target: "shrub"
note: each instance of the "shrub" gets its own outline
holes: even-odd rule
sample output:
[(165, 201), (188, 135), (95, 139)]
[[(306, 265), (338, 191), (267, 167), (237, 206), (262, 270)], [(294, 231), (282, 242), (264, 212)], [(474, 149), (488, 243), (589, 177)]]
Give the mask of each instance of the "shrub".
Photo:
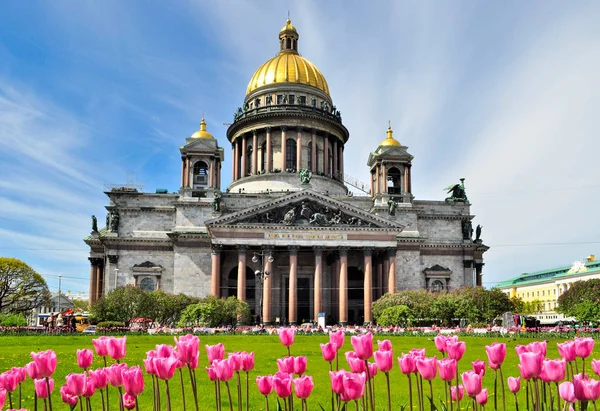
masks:
[(7, 315), (2, 315), (0, 318), (0, 326), (5, 327), (10, 327), (27, 326), (27, 319), (21, 314), (5, 314)]
[(378, 319), (378, 324), (385, 327), (390, 326), (403, 326), (410, 325), (411, 320), (413, 319), (411, 310), (407, 306), (403, 305), (399, 305), (391, 307), (385, 308), (381, 314)]
[(100, 328), (109, 328), (107, 329), (114, 328), (120, 328), (125, 326), (126, 325), (122, 322), (116, 321), (104, 321), (97, 323), (97, 327)]
[(214, 327), (222, 325), (234, 325), (238, 323), (245, 324), (249, 322), (251, 318), (250, 310), (247, 303), (237, 299), (233, 296), (226, 299), (218, 299), (210, 295), (198, 303), (187, 306), (183, 311), (179, 322), (179, 326), (203, 326)]

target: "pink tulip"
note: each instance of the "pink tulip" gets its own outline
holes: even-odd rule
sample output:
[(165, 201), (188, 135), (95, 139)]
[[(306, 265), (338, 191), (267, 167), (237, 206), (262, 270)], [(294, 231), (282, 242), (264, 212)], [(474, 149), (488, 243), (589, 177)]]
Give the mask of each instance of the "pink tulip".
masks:
[(448, 341), (457, 342), (459, 337), (455, 336), (450, 337), (439, 334), (435, 337), (434, 338), (434, 342), (437, 349), (442, 353), (448, 352), (446, 346)]
[(402, 356), (397, 358), (400, 369), (403, 374), (408, 375), (412, 373), (416, 373), (417, 371), (415, 358), (412, 355), (408, 354), (402, 354)]
[(593, 370), (596, 374), (600, 376), (600, 360), (593, 359), (591, 362), (591, 365)]
[(330, 342), (325, 344), (320, 344), (321, 349), (323, 357), (325, 361), (329, 362), (333, 361), (336, 357), (337, 354), (336, 345)]
[(262, 395), (267, 396), (272, 392), (273, 388), (273, 377), (270, 375), (266, 376), (257, 376), (256, 381), (259, 391)]
[(518, 393), (520, 389), (520, 377), (508, 377), (508, 386), (510, 391), (514, 394)]
[(11, 370), (8, 370), (0, 375), (0, 387), (4, 388), (7, 392), (11, 392), (15, 391), (19, 383), (19, 374)]
[(379, 351), (393, 351), (392, 345), (391, 341), (387, 340), (380, 341), (378, 340), (377, 342)]
[(307, 365), (307, 357), (305, 356), (299, 356), (294, 358), (294, 363), (293, 372), (298, 375), (302, 375), (306, 371)]
[(380, 370), (385, 373), (389, 372), (393, 367), (393, 351), (390, 350), (386, 351), (380, 351), (382, 350), (374, 352), (375, 362)]
[(76, 405), (78, 401), (78, 397), (69, 391), (68, 386), (65, 384), (60, 388), (61, 400), (65, 403), (72, 407)]
[(488, 390), (484, 388), (481, 391), (477, 396), (476, 394), (476, 400), (478, 404), (483, 405), (487, 404), (488, 400)]
[(540, 378), (545, 382), (553, 382), (557, 383), (562, 381), (565, 377), (566, 365), (565, 361), (561, 359), (562, 360), (544, 360), (542, 364), (542, 370), (540, 374)]
[(156, 347), (155, 351), (156, 353), (156, 357), (161, 358), (167, 358), (171, 356), (175, 355), (175, 348), (172, 346), (165, 344), (157, 344)]
[(577, 357), (586, 358), (591, 355), (594, 348), (594, 339), (590, 337), (581, 338), (575, 337), (575, 350)]
[(107, 341), (107, 345), (108, 355), (115, 360), (120, 360), (126, 356), (126, 336), (120, 338), (112, 337)]
[(445, 358), (437, 361), (440, 377), (444, 381), (450, 382), (456, 377), (457, 369), (457, 361), (453, 359), (449, 358)]
[(56, 369), (57, 362), (57, 358), (56, 353), (52, 350), (49, 350), (37, 353), (32, 352), (31, 356), (37, 368), (37, 375), (41, 378), (46, 378), (52, 376)]
[(41, 378), (36, 364), (33, 361), (27, 364), (26, 364), (25, 368), (28, 375), (32, 380)]
[(495, 342), (488, 346), (485, 347), (489, 362), (491, 368), (491, 363), (498, 364), (496, 365), (501, 365), (504, 361), (506, 357), (506, 343), (501, 343)]
[(464, 388), (462, 385), (458, 385), (458, 389), (457, 390), (457, 386), (452, 386), (451, 389), (451, 397), (452, 401), (455, 401), (462, 400), (464, 396)]
[[(51, 393), (53, 392), (54, 388), (54, 381), (51, 377), (46, 380), (46, 378), (42, 378), (44, 379), (38, 379), (34, 380), (34, 384), (36, 393), (38, 398), (43, 399), (44, 399), (48, 398)], [(47, 380), (50, 387), (50, 392), (48, 392), (47, 382)]]
[(156, 373), (156, 371), (154, 367), (153, 358), (151, 357), (143, 360), (144, 366), (146, 373), (153, 375), (157, 374)]
[(27, 373), (25, 367), (14, 367), (13, 366), (12, 371), (16, 373), (17, 382), (20, 383), (24, 382), (27, 378)]
[(152, 358), (154, 369), (158, 378), (164, 380), (170, 380), (174, 375), (177, 366), (178, 360), (175, 356), (173, 356), (166, 358)]
[(344, 375), (348, 372), (344, 370), (340, 370), (340, 371), (333, 372), (335, 371), (330, 371), (329, 373), (331, 381), (331, 387), (333, 392), (339, 394), (343, 393), (344, 391), (343, 381)]
[(133, 409), (136, 405), (136, 401), (135, 397), (127, 393), (126, 392), (123, 396), (123, 405), (125, 409)]
[(0, 410), (3, 409), (4, 403), (5, 405), (6, 397), (7, 393), (5, 389), (1, 388), (0, 389)]
[(87, 398), (91, 398), (94, 394), (96, 390), (96, 388), (93, 381), (92, 380), (88, 378), (86, 381), (86, 385), (83, 394), (83, 396)]
[[(414, 348), (408, 353), (411, 355), (416, 359), (419, 358), (424, 358), (426, 355), (426, 349), (424, 348), (420, 349)], [(458, 341), (456, 340), (451, 340), (454, 341)]]
[(205, 345), (207, 356), (209, 364), (211, 364), (216, 360), (223, 360), (225, 351), (222, 343), (213, 346)]
[(279, 331), (279, 337), (281, 342), (284, 346), (289, 347), (294, 344), (294, 336), (295, 332), (293, 328), (280, 328)]
[(566, 402), (570, 403), (574, 403), (578, 400), (575, 396), (573, 383), (569, 381), (565, 381), (559, 385), (559, 393), (562, 399)]
[(354, 373), (366, 372), (366, 368), (365, 361), (359, 358), (358, 357), (356, 353), (352, 351), (348, 352), (346, 352), (345, 357), (346, 355), (346, 360), (350, 367), (350, 370)]
[(467, 371), (461, 374), (463, 385), (468, 396), (472, 398), (476, 396), (481, 392), (482, 388), (482, 375), (478, 374), (473, 371)]
[(215, 369), (216, 374), (220, 381), (229, 381), (233, 376), (234, 370), (229, 358), (222, 360), (216, 360), (213, 362), (213, 366)]
[(242, 352), (241, 356), (242, 362), (241, 366), (241, 370), (245, 372), (248, 372), (254, 369), (254, 352), (249, 353), (245, 352)]
[(210, 367), (206, 367), (206, 370), (210, 381), (213, 382), (217, 381), (218, 379), (218, 377), (216, 373), (215, 368), (214, 366), (208, 366)]
[(515, 350), (517, 354), (517, 355), (528, 352), (532, 352), (531, 351), (529, 346), (517, 345), (515, 346)]
[(84, 349), (82, 350), (78, 350), (76, 351), (77, 357), (77, 362), (79, 367), (84, 369), (84, 370), (90, 367), (93, 361), (93, 354), (92, 350), (88, 349)]
[(575, 358), (577, 358), (577, 354), (575, 351), (575, 341), (570, 340), (560, 344), (556, 344), (558, 347), (558, 352), (563, 359), (567, 362), (575, 361)]
[(525, 353), (519, 354), (520, 364), (518, 365), (521, 375), (525, 379), (538, 378), (540, 374), (543, 362), (544, 357), (541, 352), (536, 353), (532, 352), (523, 352)]
[(290, 374), (294, 374), (294, 357), (290, 356), (289, 356), (278, 359), (277, 360), (277, 364), (279, 372)]
[(447, 353), (449, 357), (458, 361), (462, 358), (466, 350), (466, 343), (463, 341), (447, 341), (446, 346)]
[(430, 358), (417, 359), (416, 363), (419, 374), (426, 380), (431, 381), (436, 377), (437, 373), (437, 360), (435, 356)]
[(484, 376), (486, 371), (486, 364), (484, 361), (480, 360), (475, 360), (477, 361), (472, 362), (472, 365), (473, 369), (475, 372)]
[(242, 366), (242, 361), (241, 352), (233, 352), (228, 354), (228, 358), (235, 372), (240, 371)]
[(114, 364), (109, 367), (104, 368), (105, 374), (110, 384), (114, 387), (121, 387), (123, 384), (122, 374), (123, 370), (128, 368), (126, 364)]
[(89, 371), (89, 376), (92, 381), (97, 389), (102, 389), (106, 388), (108, 384), (108, 380), (107, 375), (104, 368), (100, 368), (98, 369)]
[(600, 398), (600, 381), (590, 379), (585, 376), (581, 374), (573, 375), (573, 380), (574, 392), (576, 399), (582, 401), (595, 401)]
[(539, 341), (535, 341), (528, 344), (528, 345), (531, 352), (536, 353), (542, 353), (544, 358), (546, 357), (547, 349), (547, 342), (545, 341), (537, 342)]
[(306, 399), (310, 396), (312, 392), (314, 387), (314, 383), (311, 376), (302, 376), (293, 380), (295, 391), (296, 396), (300, 399)]
[(73, 395), (78, 396), (82, 396), (85, 390), (87, 382), (87, 377), (85, 373), (81, 374), (77, 374), (71, 373), (66, 376), (66, 384), (69, 390)]
[(366, 373), (346, 373), (343, 378), (344, 395), (343, 396), (345, 401), (349, 401), (356, 400), (360, 399), (363, 395), (365, 390), (366, 377)]
[(195, 365), (197, 366), (192, 368), (197, 368), (198, 363), (200, 339), (196, 336), (191, 334), (186, 335), (182, 336), (178, 340), (175, 336), (175, 342), (177, 349), (177, 355), (180, 360), (186, 364), (190, 365)]
[(368, 378), (372, 378), (377, 375), (378, 372), (378, 368), (376, 364), (374, 363), (369, 362), (365, 365), (368, 367)]
[(125, 392), (135, 397), (139, 396), (144, 390), (144, 378), (142, 372), (141, 366), (135, 366), (128, 369), (122, 371), (122, 376)]
[(102, 336), (100, 337), (92, 340), (92, 342), (96, 351), (96, 354), (101, 357), (104, 357), (108, 355), (108, 348), (107, 346), (108, 340), (113, 337)]
[(373, 335), (369, 332), (363, 335), (351, 336), (351, 343), (353, 348), (359, 358), (363, 360), (369, 360), (373, 355)]
[(277, 372), (273, 377), (273, 387), (278, 397), (282, 398), (286, 398), (290, 396), (292, 392), (292, 375), (287, 373)]
[(330, 338), (330, 343), (334, 344), (336, 348), (336, 352), (338, 350), (344, 345), (345, 335), (343, 330), (340, 330), (336, 332), (330, 332), (329, 336)]

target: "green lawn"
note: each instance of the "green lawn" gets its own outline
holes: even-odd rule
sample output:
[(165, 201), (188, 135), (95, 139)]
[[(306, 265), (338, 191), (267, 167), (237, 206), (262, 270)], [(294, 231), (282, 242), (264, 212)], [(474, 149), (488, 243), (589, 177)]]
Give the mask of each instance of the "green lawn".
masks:
[[(198, 371), (200, 410), (215, 410), (213, 384), (208, 380), (204, 367), (206, 363), (205, 344), (211, 345), (222, 342), (228, 352), (245, 350), (255, 352), (255, 370), (250, 373), (250, 410), (265, 410), (264, 400), (257, 391), (255, 381), (257, 375), (274, 374), (277, 370), (276, 359), (286, 355), (285, 347), (281, 345), (277, 336), (201, 336), (201, 366)], [(2, 336), (0, 340), (0, 372), (15, 366), (22, 366), (30, 361), (30, 351), (55, 350), (58, 356), (58, 366), (55, 378), (54, 410), (68, 410), (68, 406), (60, 402), (59, 389), (68, 373), (79, 372), (76, 361), (76, 349), (93, 348), (91, 341), (94, 337), (82, 336), (67, 337), (59, 336)], [(319, 403), (326, 408), (330, 401), (330, 382), (327, 363), (322, 359), (319, 344), (328, 341), (328, 336), (297, 336), (291, 355), (304, 355), (309, 358), (307, 374), (314, 377), (315, 389), (309, 401), (309, 410), (320, 410)], [(126, 362), (130, 365), (141, 365), (147, 351), (153, 349), (156, 344), (174, 344), (173, 336), (133, 336), (128, 336)], [(482, 337), (463, 337), (467, 344), (467, 352), (458, 366), (461, 372), (472, 367), (470, 362), (480, 359), (487, 361), (485, 346), (493, 343), (494, 339)], [(395, 357), (414, 348), (426, 348), (428, 356), (439, 355), (431, 337), (391, 337)], [(392, 406), (396, 410), (408, 402), (407, 380), (397, 366), (390, 374), (393, 397)], [(508, 356), (504, 368), (504, 377), (519, 375), (514, 347), (518, 344), (528, 344), (532, 339), (506, 340)], [(381, 410), (386, 409), (385, 378), (380, 373), (375, 379), (377, 400), (376, 409)], [(140, 406), (141, 411), (152, 409), (152, 393), (149, 377), (146, 381), (146, 391), (141, 395)], [(173, 399), (173, 410), (183, 410), (178, 378), (170, 383)], [(30, 380), (25, 383), (23, 408), (33, 409), (33, 386)], [(553, 339), (548, 341), (548, 358), (558, 358), (556, 344), (564, 339)], [(483, 384), (493, 393), (493, 373), (488, 369)], [(442, 382), (438, 380), (434, 382), (434, 397), (443, 398)], [(117, 389), (111, 389), (111, 409), (115, 409), (118, 399)], [(514, 409), (513, 398), (507, 388), (507, 409)], [(93, 399), (93, 409), (100, 409), (100, 399), (97, 394)], [(349, 336), (346, 336), (346, 344), (341, 353), (352, 350)], [(191, 391), (187, 391), (188, 410), (193, 410)], [(596, 346), (592, 359), (599, 357), (600, 347)], [(94, 368), (104, 365), (100, 359), (95, 359)], [(344, 359), (340, 357), (340, 367), (348, 368)], [(275, 410), (275, 398), (271, 397), (271, 409)], [(223, 404), (223, 410), (229, 409), (228, 404)], [(492, 405), (487, 409), (493, 409), (493, 399), (489, 398)], [(385, 338), (375, 336), (374, 341)], [(467, 400), (460, 404), (466, 406)], [(189, 386), (187, 377), (184, 382)], [(236, 394), (232, 392), (235, 402)]]

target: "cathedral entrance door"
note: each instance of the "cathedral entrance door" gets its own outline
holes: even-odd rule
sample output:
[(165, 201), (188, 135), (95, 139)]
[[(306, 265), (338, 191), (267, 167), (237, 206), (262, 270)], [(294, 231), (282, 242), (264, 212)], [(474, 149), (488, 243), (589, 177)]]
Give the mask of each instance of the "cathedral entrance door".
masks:
[(311, 313), (311, 295), (310, 278), (298, 278), (297, 301), (298, 301), (297, 312), (298, 323), (300, 324), (311, 321), (312, 316)]

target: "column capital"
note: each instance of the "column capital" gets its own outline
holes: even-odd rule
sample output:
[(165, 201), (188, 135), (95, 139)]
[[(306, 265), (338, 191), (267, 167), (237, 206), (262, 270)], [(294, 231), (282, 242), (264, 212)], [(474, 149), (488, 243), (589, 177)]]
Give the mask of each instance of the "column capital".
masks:
[(288, 127), (286, 126), (282, 126), (280, 127), (281, 131), (285, 131), (283, 132), (287, 131)]
[(302, 132), (304, 128), (300, 126), (299, 126), (297, 127), (296, 128), (296, 129), (298, 133)]
[(271, 133), (270, 132), (272, 128), (273, 127), (268, 126), (266, 128), (265, 126), (265, 130), (267, 133)]
[(315, 136), (316, 136), (317, 132), (317, 129), (313, 128), (311, 130), (311, 134)]
[(349, 250), (349, 247), (339, 247), (338, 251), (340, 256), (346, 257)]
[(90, 262), (91, 266), (99, 266), (102, 264), (103, 260), (102, 258), (96, 257), (89, 257), (88, 259)]
[(323, 246), (314, 246), (313, 248), (314, 254), (318, 256), (322, 256), (322, 255), (324, 248)]
[(463, 268), (471, 268), (473, 265), (473, 261), (471, 260), (464, 260), (463, 263)]
[(236, 249), (237, 249), (239, 253), (244, 253), (248, 250), (248, 246), (246, 245), (236, 245)]
[(397, 249), (395, 248), (386, 248), (386, 253), (388, 257), (395, 257), (397, 252)]
[(257, 129), (253, 129), (252, 132), (253, 136), (257, 136), (258, 131)]
[(297, 255), (299, 248), (299, 246), (288, 246), (288, 251), (290, 255)]
[(119, 256), (117, 255), (108, 255), (108, 259), (111, 264), (116, 264), (118, 261)]
[(211, 254), (220, 254), (223, 248), (221, 244), (212, 244), (211, 247)]
[(365, 247), (363, 250), (364, 256), (371, 256), (373, 252), (373, 247)]

